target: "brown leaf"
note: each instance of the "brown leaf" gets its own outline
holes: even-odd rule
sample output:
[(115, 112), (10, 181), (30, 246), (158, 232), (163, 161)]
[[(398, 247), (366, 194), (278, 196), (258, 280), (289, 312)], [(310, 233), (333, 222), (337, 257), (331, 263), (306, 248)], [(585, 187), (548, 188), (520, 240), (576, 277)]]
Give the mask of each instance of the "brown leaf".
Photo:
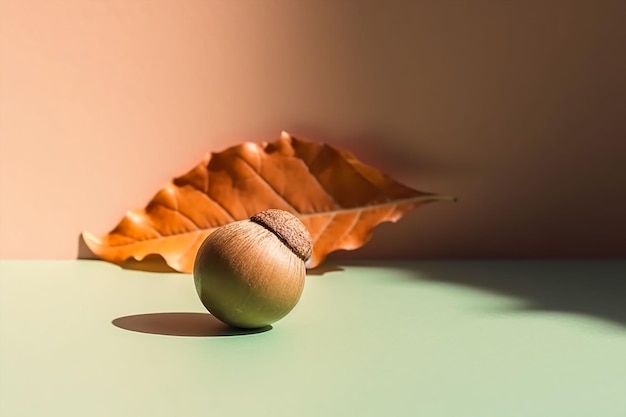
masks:
[(176, 178), (157, 193), (144, 209), (129, 211), (115, 228), (108, 234), (98, 238), (87, 232), (83, 233), (83, 239), (94, 254), (107, 261), (122, 264), (131, 258), (140, 261), (149, 256), (160, 255), (172, 269), (183, 272), (191, 272), (196, 253), (201, 243), (215, 228), (233, 221), (245, 219), (258, 212), (271, 208), (277, 208), (292, 212), (307, 226), (313, 238), (313, 254), (307, 266), (311, 268), (319, 265), (330, 252), (341, 249), (358, 249), (370, 238), (373, 228), (381, 222), (397, 220), (410, 210), (428, 202), (453, 198), (418, 191), (400, 184), (376, 169), (362, 163), (349, 153), (326, 145), (296, 139), (284, 132), (276, 142), (259, 144), (247, 143), (229, 148), (222, 152), (207, 155), (202, 162), (183, 176)]

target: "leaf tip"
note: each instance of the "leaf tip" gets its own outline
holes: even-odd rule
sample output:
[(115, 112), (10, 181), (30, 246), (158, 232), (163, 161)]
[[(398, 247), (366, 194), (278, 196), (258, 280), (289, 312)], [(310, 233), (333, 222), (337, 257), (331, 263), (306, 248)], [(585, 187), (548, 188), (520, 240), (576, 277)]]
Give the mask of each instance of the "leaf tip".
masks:
[(78, 245), (84, 244), (90, 254), (89, 258), (103, 259), (101, 251), (102, 244), (102, 240), (98, 237), (87, 231), (83, 231), (80, 236), (81, 236), (82, 242)]
[(454, 202), (454, 203), (458, 202), (458, 198), (456, 196), (448, 195), (438, 195), (437, 198), (437, 200), (442, 201)]
[(83, 231), (81, 234), (86, 244), (89, 246), (93, 245), (98, 246), (102, 243), (101, 242), (99, 238), (87, 231)]

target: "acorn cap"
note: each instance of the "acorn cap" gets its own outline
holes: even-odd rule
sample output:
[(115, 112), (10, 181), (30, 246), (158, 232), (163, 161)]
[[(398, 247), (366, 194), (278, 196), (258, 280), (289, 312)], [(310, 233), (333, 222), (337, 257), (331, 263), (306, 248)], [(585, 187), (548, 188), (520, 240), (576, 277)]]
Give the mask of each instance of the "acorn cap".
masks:
[(300, 258), (305, 262), (310, 258), (312, 251), (312, 239), (310, 234), (304, 225), (299, 219), (289, 212), (277, 209), (271, 209), (257, 213), (252, 216), (250, 220), (264, 227), (273, 233)]

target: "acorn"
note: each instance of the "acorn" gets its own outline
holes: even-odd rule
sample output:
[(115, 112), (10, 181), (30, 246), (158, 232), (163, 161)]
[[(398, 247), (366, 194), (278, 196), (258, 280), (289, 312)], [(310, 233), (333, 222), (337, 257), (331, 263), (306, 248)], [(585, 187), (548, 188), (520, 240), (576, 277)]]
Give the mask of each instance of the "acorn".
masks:
[(220, 320), (234, 327), (247, 328), (256, 328), (268, 326), (282, 318), (292, 310), (300, 299), (304, 286), (306, 271), (305, 263), (312, 254), (312, 239), (307, 229), (297, 217), (285, 210), (271, 209), (253, 215), (249, 220), (238, 221), (227, 224), (218, 228), (207, 237), (200, 247), (196, 256), (193, 273), (196, 290), (203, 304), (210, 313)]

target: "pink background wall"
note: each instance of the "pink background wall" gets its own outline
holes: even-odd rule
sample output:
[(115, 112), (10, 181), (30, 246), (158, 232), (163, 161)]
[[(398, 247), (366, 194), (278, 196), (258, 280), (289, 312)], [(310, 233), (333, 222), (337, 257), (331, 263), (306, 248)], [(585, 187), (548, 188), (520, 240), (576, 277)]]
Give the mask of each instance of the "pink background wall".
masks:
[(81, 230), (105, 234), (129, 208), (142, 207), (164, 182), (194, 166), (205, 153), (247, 140), (275, 140), (282, 129), (305, 139), (325, 141), (348, 150), (414, 188), (458, 195), (460, 203), (429, 205), (406, 216), (398, 225), (379, 226), (369, 246), (343, 257), (461, 257), (626, 256), (626, 106), (625, 1), (514, 1), (212, 0), (184, 1), (0, 0), (0, 258), (74, 258)]

